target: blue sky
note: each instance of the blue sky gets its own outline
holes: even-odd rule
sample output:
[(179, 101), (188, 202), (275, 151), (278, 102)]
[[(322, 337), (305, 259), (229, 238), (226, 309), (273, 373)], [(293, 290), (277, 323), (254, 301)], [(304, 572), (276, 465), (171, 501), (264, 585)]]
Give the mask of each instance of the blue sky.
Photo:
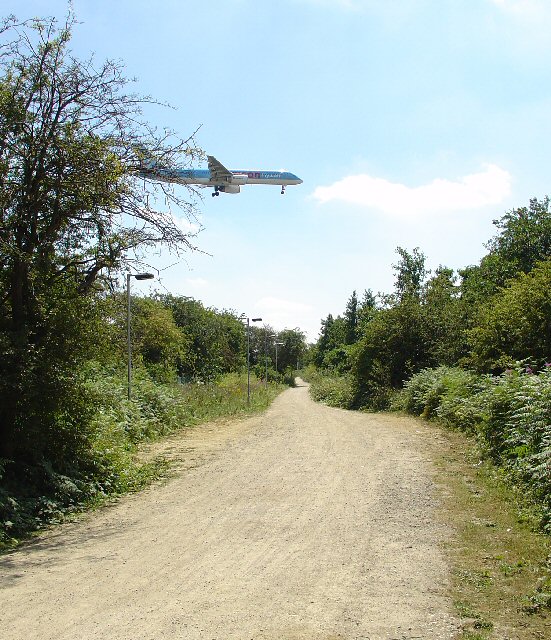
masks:
[[(193, 253), (177, 264), (169, 256), (151, 257), (162, 276), (157, 288), (197, 298), (209, 306), (232, 309), (262, 318), (277, 329), (300, 327), (315, 341), (322, 317), (342, 313), (353, 290), (392, 291), (396, 247), (421, 248), (431, 269), (444, 265), (457, 269), (477, 262), (485, 252), (484, 245), (494, 233), (492, 222), (506, 211), (548, 194), (551, 130), (551, 3), (546, 0), (214, 0), (207, 2), (166, 0), (73, 0), (80, 26), (76, 29), (72, 47), (80, 57), (94, 51), (98, 59), (113, 58), (124, 61), (128, 76), (137, 78), (136, 91), (170, 103), (177, 109), (150, 108), (146, 117), (159, 126), (169, 126), (185, 137), (201, 125), (197, 138), (198, 145), (229, 168), (291, 170), (305, 181), (281, 196), (277, 187), (245, 186), (240, 195), (205, 196), (199, 207), (203, 229), (196, 242), (208, 255)], [(3, 16), (13, 12), (20, 18), (66, 14), (67, 2), (58, 0), (2, 0)]]

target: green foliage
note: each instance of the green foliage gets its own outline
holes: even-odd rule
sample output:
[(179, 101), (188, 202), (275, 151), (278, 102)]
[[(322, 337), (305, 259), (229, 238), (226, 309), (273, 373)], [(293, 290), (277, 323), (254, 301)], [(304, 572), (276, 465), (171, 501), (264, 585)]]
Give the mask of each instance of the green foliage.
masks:
[(277, 368), (279, 372), (284, 372), (287, 376), (289, 370), (296, 370), (298, 364), (303, 361), (307, 350), (305, 339), (305, 335), (298, 329), (285, 329), (276, 334), (274, 340), (278, 342), (278, 359)]
[(338, 375), (334, 375), (315, 373), (311, 373), (308, 377), (310, 382), (310, 393), (313, 399), (324, 403), (332, 407), (338, 407), (348, 409), (352, 407), (354, 399), (354, 393), (352, 383), (349, 377)]
[(398, 300), (402, 300), (412, 297), (418, 298), (421, 294), (422, 288), (427, 272), (425, 268), (425, 256), (418, 248), (414, 248), (412, 253), (411, 253), (399, 246), (396, 251), (400, 257), (399, 262), (393, 266), (395, 273), (395, 293)]
[(449, 402), (463, 399), (471, 393), (476, 383), (476, 377), (471, 373), (461, 369), (444, 366), (434, 369), (426, 369), (415, 375), (405, 383), (402, 395), (402, 409), (425, 418), (430, 418), (436, 416), (436, 411), (444, 401)]
[(551, 259), (536, 265), (530, 273), (522, 273), (515, 279), (508, 281), (507, 287), (503, 288), (480, 308), (477, 325), (469, 331), (468, 336), (471, 347), (470, 363), (480, 371), (501, 371), (517, 360), (529, 359), (540, 367), (551, 357), (551, 298), (549, 294), (551, 290)]
[(514, 276), (518, 273), (528, 273), (539, 261), (551, 258), (551, 221), (550, 198), (546, 197), (540, 201), (535, 198), (531, 199), (528, 207), (523, 207), (511, 210), (493, 224), (501, 231), (487, 244), (491, 255), (499, 256), (508, 266), (506, 277), (501, 279), (497, 284), (504, 284), (506, 279)]
[(522, 366), (498, 376), (482, 376), (459, 369), (446, 367), (421, 371), (405, 384), (402, 407), (412, 413), (427, 418), (438, 418), (450, 426), (460, 428), (477, 435), (481, 444), (493, 461), (504, 468), (511, 479), (524, 486), (543, 511), (545, 527), (551, 530), (551, 367), (547, 367), (536, 376), (529, 367)]
[[(119, 64), (77, 60), (68, 49), (75, 20), (70, 14), (67, 23), (59, 28), (54, 19), (29, 21), (4, 30), (0, 69), (0, 305), (0, 455), (7, 459), (25, 462), (62, 452), (71, 457), (71, 447), (79, 447), (78, 423), (88, 420), (80, 369), (104, 333), (95, 312), (108, 283), (122, 267), (133, 265), (143, 249), (161, 243), (175, 250), (191, 247), (189, 239), (166, 210), (156, 211), (155, 186), (135, 177), (140, 164), (135, 146), (149, 146), (174, 159), (187, 150), (189, 159), (196, 151), (185, 140), (169, 145), (166, 131), (156, 138), (151, 127), (141, 119), (140, 106), (147, 100), (125, 93), (127, 84)], [(193, 205), (165, 188), (165, 199), (192, 215)]]
[(207, 381), (215, 380), (218, 376), (228, 372), (236, 372), (245, 364), (246, 350), (246, 335), (243, 325), (234, 313), (205, 308), (201, 302), (189, 298), (170, 295), (158, 296), (158, 301), (167, 309), (171, 311), (174, 322), (181, 334), (181, 339), (177, 365), (178, 375), (188, 381), (194, 380)]
[(313, 357), (314, 363), (320, 368), (331, 368), (331, 360), (326, 361), (327, 354), (342, 347), (345, 343), (346, 337), (346, 325), (344, 319), (340, 316), (335, 319), (330, 313), (326, 319), (322, 321), (321, 328), (320, 337), (314, 350)]
[(348, 300), (344, 316), (345, 326), (345, 344), (350, 345), (355, 343), (358, 337), (359, 313), (360, 309), (356, 291), (353, 292), (349, 300)]
[(417, 371), (433, 363), (428, 347), (430, 340), (430, 334), (419, 302), (412, 298), (408, 298), (394, 306), (380, 311), (365, 328), (361, 339), (354, 347), (351, 357), (352, 363), (352, 375), (356, 392), (356, 406), (381, 407), (381, 399), (388, 395), (387, 391), (400, 387), (405, 380)]

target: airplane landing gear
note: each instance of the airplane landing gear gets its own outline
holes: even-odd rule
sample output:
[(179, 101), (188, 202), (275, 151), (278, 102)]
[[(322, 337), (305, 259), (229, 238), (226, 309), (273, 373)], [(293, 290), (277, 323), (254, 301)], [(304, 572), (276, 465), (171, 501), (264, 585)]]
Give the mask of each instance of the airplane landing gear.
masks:
[(211, 193), (212, 197), (219, 196), (220, 193), (217, 187), (215, 187), (215, 188), (212, 194)]
[(281, 195), (284, 195), (285, 193), (285, 185), (282, 185), (281, 190)]

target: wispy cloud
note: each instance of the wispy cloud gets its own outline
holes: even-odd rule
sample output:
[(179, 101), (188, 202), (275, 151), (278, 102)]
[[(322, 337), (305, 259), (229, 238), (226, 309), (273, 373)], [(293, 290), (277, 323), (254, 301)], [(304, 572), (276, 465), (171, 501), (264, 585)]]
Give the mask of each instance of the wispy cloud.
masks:
[(549, 48), (548, 32), (551, 25), (551, 3), (547, 0), (488, 0), (494, 6), (513, 24), (516, 30), (514, 39), (510, 44), (518, 47), (519, 43), (530, 51)]
[(409, 216), (421, 214), (442, 213), (459, 210), (474, 209), (501, 203), (511, 193), (511, 174), (493, 164), (486, 166), (484, 171), (462, 177), (454, 181), (438, 178), (425, 185), (413, 187), (364, 174), (349, 176), (330, 185), (317, 187), (312, 195), (314, 199), (323, 204), (333, 201), (338, 201), (378, 210), (389, 214)]

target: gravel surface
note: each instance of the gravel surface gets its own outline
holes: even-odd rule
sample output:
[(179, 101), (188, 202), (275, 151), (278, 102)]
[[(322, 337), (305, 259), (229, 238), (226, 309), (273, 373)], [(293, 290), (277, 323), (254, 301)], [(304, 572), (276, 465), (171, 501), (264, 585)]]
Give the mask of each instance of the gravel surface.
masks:
[(174, 460), (178, 472), (170, 480), (47, 534), (15, 552), (0, 558), (0, 636), (5, 640), (123, 640), (269, 640), (452, 639), (459, 628), (446, 595), (448, 574), (441, 547), (448, 533), (437, 517), (437, 496), (426, 446), (428, 432), (418, 422), (405, 418), (348, 412), (313, 403), (305, 383), (280, 395), (266, 413), (250, 419), (201, 426), (155, 446), (147, 455), (162, 454)]

